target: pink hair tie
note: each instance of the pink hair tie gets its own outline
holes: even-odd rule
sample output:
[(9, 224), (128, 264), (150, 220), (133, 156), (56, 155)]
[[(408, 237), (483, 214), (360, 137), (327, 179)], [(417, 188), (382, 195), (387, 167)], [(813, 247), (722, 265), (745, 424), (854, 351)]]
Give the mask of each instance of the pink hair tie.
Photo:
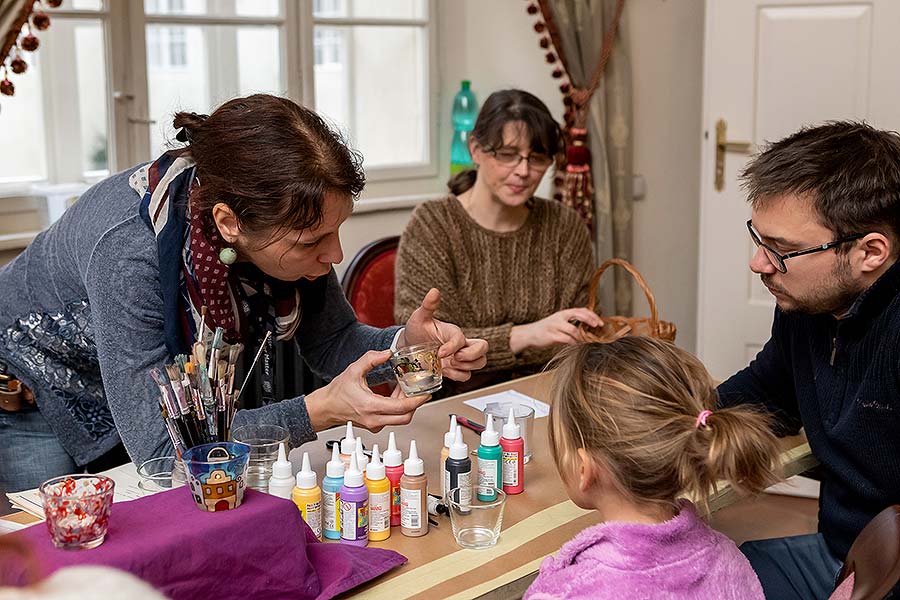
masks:
[(712, 410), (702, 410), (699, 414), (696, 420), (695, 427), (699, 429), (701, 425), (706, 427), (707, 423), (707, 418), (712, 414)]

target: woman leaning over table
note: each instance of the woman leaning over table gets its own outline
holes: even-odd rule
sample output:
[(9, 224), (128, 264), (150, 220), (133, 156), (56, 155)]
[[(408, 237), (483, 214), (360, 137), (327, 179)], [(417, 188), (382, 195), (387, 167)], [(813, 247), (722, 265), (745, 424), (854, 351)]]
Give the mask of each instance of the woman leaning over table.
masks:
[(537, 370), (547, 362), (559, 345), (581, 341), (574, 320), (596, 326), (601, 323), (596, 314), (584, 307), (588, 298), (588, 283), (594, 265), (587, 227), (574, 211), (557, 202), (534, 197), (537, 186), (563, 146), (559, 126), (541, 100), (526, 91), (512, 89), (495, 92), (486, 99), (470, 136), (469, 149), (476, 169), (461, 172), (449, 180), (450, 196), (422, 204), (414, 212), (402, 236), (396, 263), (395, 318), (402, 323), (414, 313), (420, 296), (435, 285), (446, 295), (437, 315), (461, 326), (466, 335), (486, 339), (489, 344), (485, 373), (476, 374), (468, 386), (485, 385)]
[(332, 265), (343, 260), (338, 231), (364, 184), (360, 158), (315, 113), (281, 97), (256, 95), (228, 101), (209, 116), (179, 112), (173, 123), (186, 147), (164, 153), (157, 161), (121, 172), (92, 187), (56, 222), (0, 273), (0, 363), (25, 386), (22, 394), (0, 410), (0, 486), (12, 491), (36, 486), (46, 478), (80, 468), (106, 455), (121, 442), (134, 462), (173, 452), (158, 409), (158, 390), (147, 371), (173, 361), (174, 354), (187, 353), (200, 325), (200, 307), (209, 307), (205, 327), (223, 326), (228, 342), (242, 341), (253, 350), (268, 330), (278, 339), (294, 338), (304, 359), (331, 383), (311, 394), (236, 413), (234, 426), (256, 422), (281, 424), (289, 429), (293, 446), (314, 439), (316, 431), (350, 420), (370, 430), (409, 422), (414, 411), (427, 397), (408, 398), (397, 392), (390, 399), (373, 394), (366, 385), (390, 378), (388, 360), (391, 344), (419, 343), (441, 337), (446, 376), (463, 381), (485, 362), (486, 342), (465, 337), (458, 327), (432, 318), (441, 301), (439, 291), (428, 291), (403, 328), (376, 329), (358, 323), (340, 288)]

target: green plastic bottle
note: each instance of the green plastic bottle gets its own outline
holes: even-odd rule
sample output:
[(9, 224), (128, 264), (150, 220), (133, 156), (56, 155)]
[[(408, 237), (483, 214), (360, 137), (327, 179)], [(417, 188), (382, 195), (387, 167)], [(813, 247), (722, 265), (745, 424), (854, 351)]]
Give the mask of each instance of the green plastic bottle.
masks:
[(451, 175), (474, 167), (468, 148), (468, 141), (469, 133), (473, 130), (478, 112), (477, 102), (474, 94), (470, 89), (470, 80), (462, 80), (460, 91), (455, 95), (451, 115), (454, 128), (453, 138), (451, 146)]
[(477, 451), (478, 463), (478, 479), (477, 498), (482, 501), (492, 501), (496, 499), (496, 490), (502, 486), (502, 451), (499, 444), (500, 434), (494, 430), (492, 416), (488, 415), (486, 427), (481, 436), (481, 443)]

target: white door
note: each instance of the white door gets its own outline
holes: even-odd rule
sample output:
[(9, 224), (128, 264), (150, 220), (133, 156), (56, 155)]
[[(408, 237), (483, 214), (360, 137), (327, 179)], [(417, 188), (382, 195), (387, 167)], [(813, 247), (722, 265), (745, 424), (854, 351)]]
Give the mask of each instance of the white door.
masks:
[(774, 307), (773, 299), (747, 265), (754, 250), (745, 225), (751, 211), (737, 179), (750, 154), (737, 143), (726, 149), (719, 190), (716, 181), (716, 123), (721, 120), (727, 124), (727, 141), (750, 143), (749, 152), (787, 135), (803, 126), (838, 119), (862, 119), (880, 128), (900, 130), (900, 71), (896, 65), (900, 50), (900, 0), (870, 0), (866, 2), (789, 0), (706, 0), (702, 169), (701, 190), (698, 316), (698, 353), (715, 378), (725, 378), (748, 364), (769, 337)]

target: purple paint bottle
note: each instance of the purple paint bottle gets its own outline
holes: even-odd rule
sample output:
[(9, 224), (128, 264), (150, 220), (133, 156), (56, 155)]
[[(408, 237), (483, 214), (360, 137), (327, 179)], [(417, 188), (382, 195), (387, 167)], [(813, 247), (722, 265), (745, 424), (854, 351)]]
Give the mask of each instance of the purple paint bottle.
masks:
[(340, 492), (341, 516), (341, 543), (362, 546), (368, 545), (368, 506), (369, 492), (364, 480), (362, 472), (359, 468), (355, 453), (350, 456), (350, 465), (344, 476), (344, 482)]

